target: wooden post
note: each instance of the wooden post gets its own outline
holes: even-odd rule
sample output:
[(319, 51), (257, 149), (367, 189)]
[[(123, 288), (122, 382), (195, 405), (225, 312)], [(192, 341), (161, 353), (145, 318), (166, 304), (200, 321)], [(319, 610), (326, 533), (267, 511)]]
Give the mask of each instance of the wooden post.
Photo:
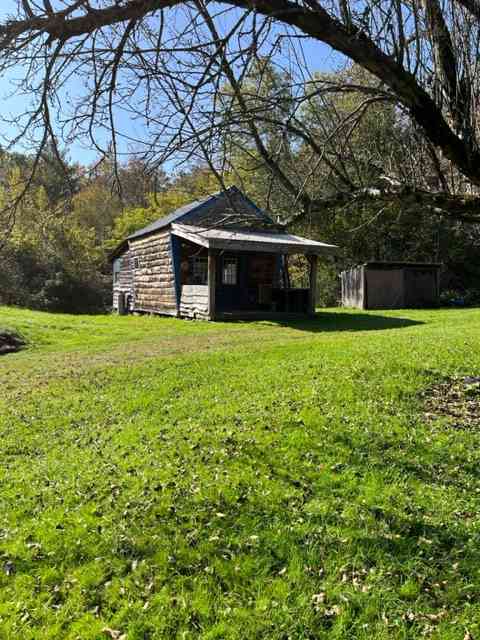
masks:
[(316, 255), (311, 255), (309, 259), (310, 263), (310, 267), (309, 282), (310, 286), (309, 290), (308, 313), (311, 315), (315, 315), (316, 303), (317, 272), (318, 256)]
[(365, 265), (364, 264), (361, 268), (362, 288), (362, 303), (361, 308), (365, 310), (369, 308), (368, 305), (368, 301), (367, 278), (367, 269)]
[(285, 293), (285, 312), (289, 312), (290, 308), (290, 295), (289, 297), (290, 289), (289, 267), (288, 262), (288, 253), (283, 256), (284, 267), (284, 271)]
[(208, 249), (208, 312), (210, 321), (215, 319), (215, 299), (216, 277), (216, 256), (212, 249)]

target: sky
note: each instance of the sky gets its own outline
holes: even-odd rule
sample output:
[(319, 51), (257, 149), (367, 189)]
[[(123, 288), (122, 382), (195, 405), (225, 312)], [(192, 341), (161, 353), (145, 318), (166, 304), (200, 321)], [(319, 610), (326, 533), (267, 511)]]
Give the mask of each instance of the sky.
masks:
[[(331, 71), (339, 67), (344, 60), (326, 45), (310, 40), (303, 40), (303, 48), (311, 68), (318, 71)], [(22, 95), (10, 95), (14, 86), (13, 80), (21, 74), (21, 68), (18, 72), (12, 71), (7, 75), (0, 76), (0, 88), (1, 110), (2, 114), (13, 118), (24, 111), (26, 97)], [(78, 140), (66, 150), (69, 159), (85, 165), (93, 163), (98, 156), (97, 152), (89, 143)], [(138, 131), (138, 124), (133, 122), (126, 114), (117, 113), (123, 131), (128, 135), (135, 136), (144, 131)], [(0, 7), (0, 21), (5, 20), (6, 16), (15, 12), (17, 0), (2, 0)], [(0, 141), (6, 138), (11, 139), (15, 134), (15, 128), (0, 121)], [(71, 86), (68, 91), (75, 92), (75, 87)], [(124, 151), (128, 150), (125, 146)]]

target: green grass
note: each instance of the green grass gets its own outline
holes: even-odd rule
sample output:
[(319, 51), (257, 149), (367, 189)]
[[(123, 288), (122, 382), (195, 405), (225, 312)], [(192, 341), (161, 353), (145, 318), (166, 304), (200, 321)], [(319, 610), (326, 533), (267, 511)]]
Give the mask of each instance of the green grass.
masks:
[(0, 639), (107, 639), (106, 626), (132, 639), (335, 639), (480, 638), (480, 431), (457, 428), (443, 422), (425, 423), (418, 393), (448, 375), (480, 375), (480, 310), (447, 310), (368, 313), (327, 310), (309, 322), (201, 323), (145, 317), (67, 316), (0, 308), (0, 326), (16, 329), (30, 342), (26, 351), (0, 358)]

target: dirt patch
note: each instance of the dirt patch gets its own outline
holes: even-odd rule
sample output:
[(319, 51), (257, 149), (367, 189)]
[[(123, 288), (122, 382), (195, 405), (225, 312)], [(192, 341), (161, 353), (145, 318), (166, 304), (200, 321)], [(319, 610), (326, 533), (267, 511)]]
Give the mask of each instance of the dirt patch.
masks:
[(441, 418), (446, 419), (450, 426), (461, 429), (474, 428), (480, 427), (480, 376), (466, 376), (457, 378), (450, 378), (430, 388), (422, 394), (424, 401), (424, 414), (427, 422), (433, 422)]
[(25, 341), (18, 335), (13, 332), (5, 330), (0, 329), (0, 356), (3, 355), (16, 352), (25, 346)]

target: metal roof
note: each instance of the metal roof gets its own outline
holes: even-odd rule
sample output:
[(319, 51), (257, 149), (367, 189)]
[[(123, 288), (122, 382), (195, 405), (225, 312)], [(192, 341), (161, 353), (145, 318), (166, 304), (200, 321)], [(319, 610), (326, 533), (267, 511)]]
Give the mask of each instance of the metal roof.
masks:
[[(234, 185), (226, 190), (215, 193), (204, 198), (185, 205), (128, 236), (127, 240), (138, 238), (156, 231), (178, 220), (184, 219), (185, 223), (190, 218), (194, 224), (200, 214), (207, 216), (220, 207), (223, 211), (228, 207), (233, 198), (236, 202), (237, 208), (240, 200), (252, 213), (252, 217), (259, 221), (274, 226), (275, 224), (268, 214), (259, 208)], [(241, 222), (242, 218), (246, 220), (245, 211), (238, 211), (236, 217), (236, 223)]]
[(177, 224), (172, 224), (172, 234), (202, 246), (213, 249), (255, 251), (284, 254), (288, 253), (321, 254), (333, 254), (337, 248), (336, 246), (308, 239), (284, 232), (277, 233), (245, 230), (229, 230), (221, 228), (209, 228), (190, 225)]
[(363, 266), (369, 268), (386, 269), (409, 268), (439, 268), (443, 265), (440, 263), (414, 262), (392, 261), (369, 261), (358, 266)]
[[(250, 249), (256, 251), (265, 251), (289, 253), (299, 252), (308, 253), (334, 253), (335, 246), (287, 234), (283, 226), (274, 222), (267, 212), (262, 210), (235, 186), (183, 206), (128, 236), (110, 253), (110, 260), (116, 259), (128, 246), (129, 241), (151, 234), (170, 225), (177, 227), (177, 235), (181, 235), (179, 229), (186, 226), (192, 242), (206, 246), (225, 249), (235, 243), (237, 247), (243, 242)], [(206, 231), (209, 235), (205, 236)]]
[(201, 200), (198, 200), (181, 207), (164, 217), (160, 218), (152, 223), (128, 236), (127, 239), (132, 239), (140, 237), (156, 231), (168, 225), (191, 212), (206, 204), (218, 196), (218, 194), (213, 194)]

